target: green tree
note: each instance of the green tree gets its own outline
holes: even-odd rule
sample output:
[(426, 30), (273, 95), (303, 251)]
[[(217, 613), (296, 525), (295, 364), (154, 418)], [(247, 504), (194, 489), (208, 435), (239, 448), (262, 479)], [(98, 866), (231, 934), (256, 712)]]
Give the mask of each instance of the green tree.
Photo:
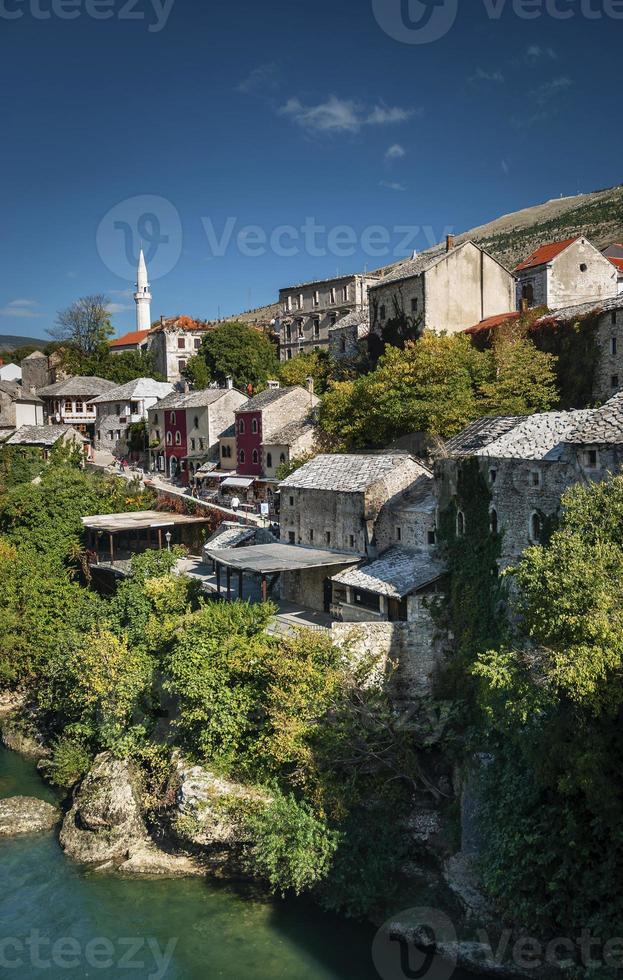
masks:
[(239, 322), (229, 322), (221, 325), (213, 331), (209, 331), (204, 338), (198, 355), (205, 361), (210, 380), (223, 385), (228, 377), (232, 378), (235, 387), (245, 391), (250, 384), (255, 391), (261, 390), (269, 379), (279, 377), (279, 363), (274, 344), (263, 334)]
[(183, 373), (184, 378), (197, 390), (201, 390), (205, 389), (209, 386), (211, 378), (209, 370), (206, 361), (200, 353), (191, 357), (188, 361), (185, 369)]
[(481, 383), (480, 392), (485, 402), (486, 413), (493, 415), (522, 415), (548, 411), (559, 402), (556, 368), (557, 359), (554, 355), (539, 351), (531, 341), (520, 337), (508, 338), (501, 335), (494, 343), (492, 353), (493, 361), (492, 380)]
[(82, 357), (91, 356), (107, 344), (114, 334), (110, 319), (108, 298), (101, 293), (82, 297), (65, 309), (58, 312), (55, 326), (50, 331), (51, 336), (56, 340), (66, 343)]
[(321, 395), (325, 392), (330, 375), (331, 367), (328, 351), (316, 351), (306, 354), (301, 354), (281, 364), (279, 371), (279, 378), (283, 386), (298, 386), (307, 387), (309, 378), (313, 378), (315, 394)]

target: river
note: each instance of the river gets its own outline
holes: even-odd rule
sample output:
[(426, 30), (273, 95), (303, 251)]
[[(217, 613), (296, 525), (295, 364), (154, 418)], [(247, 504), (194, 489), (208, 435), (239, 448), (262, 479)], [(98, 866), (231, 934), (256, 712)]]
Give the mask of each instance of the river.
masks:
[[(4, 980), (92, 978), (107, 980), (214, 980), (379, 980), (370, 957), (373, 930), (324, 915), (308, 903), (270, 901), (201, 879), (135, 880), (84, 871), (65, 858), (53, 833), (30, 837), (0, 840), (0, 977)], [(54, 801), (54, 793), (39, 777), (34, 766), (12, 752), (0, 749), (0, 797), (26, 795)]]

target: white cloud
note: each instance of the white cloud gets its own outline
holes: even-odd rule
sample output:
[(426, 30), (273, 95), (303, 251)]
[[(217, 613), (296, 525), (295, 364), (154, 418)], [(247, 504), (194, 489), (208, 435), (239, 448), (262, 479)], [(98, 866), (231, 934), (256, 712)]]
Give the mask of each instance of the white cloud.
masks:
[(342, 99), (332, 95), (325, 102), (314, 105), (305, 105), (297, 98), (292, 98), (278, 110), (280, 114), (287, 117), (307, 132), (332, 134), (343, 133), (357, 133), (365, 126), (388, 125), (406, 121), (415, 110), (379, 105), (367, 108), (354, 100)]
[(379, 184), (383, 188), (397, 192), (405, 192), (407, 189), (405, 185), (401, 183), (393, 181), (389, 181), (381, 180)]
[(500, 71), (490, 72), (486, 71), (479, 67), (475, 72), (468, 80), (470, 83), (475, 84), (479, 82), (489, 82), (499, 84), (503, 84), (505, 81), (505, 77)]
[(510, 167), (508, 163), (504, 158), (501, 162), (501, 167), (504, 174), (508, 176), (510, 172)]
[(528, 47), (526, 51), (526, 58), (530, 61), (535, 61), (543, 59), (550, 60), (557, 60), (558, 56), (554, 49), (550, 47), (546, 47), (544, 48), (537, 44), (535, 44)]
[(571, 87), (573, 83), (571, 79), (563, 76), (552, 80), (543, 84), (529, 94), (536, 100), (538, 105), (544, 106), (556, 98)]
[(396, 143), (390, 146), (387, 150), (385, 154), (385, 158), (389, 160), (394, 160), (402, 158), (406, 155), (406, 151), (402, 145)]
[(236, 90), (247, 95), (264, 95), (278, 87), (277, 75), (278, 71), (278, 66), (274, 63), (267, 63), (256, 68), (244, 79), (236, 86)]
[(4, 307), (0, 309), (0, 316), (4, 317), (21, 318), (38, 318), (45, 315), (35, 310), (38, 305), (37, 301), (30, 299), (19, 298), (11, 301)]
[(134, 306), (120, 303), (109, 303), (106, 308), (110, 314), (114, 314), (126, 312), (132, 310)]

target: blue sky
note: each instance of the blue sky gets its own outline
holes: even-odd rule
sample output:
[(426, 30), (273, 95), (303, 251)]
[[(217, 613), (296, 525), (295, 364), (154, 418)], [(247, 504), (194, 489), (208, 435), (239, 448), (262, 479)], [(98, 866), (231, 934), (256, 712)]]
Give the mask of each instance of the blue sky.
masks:
[[(623, 27), (622, 0), (305, 0), (260, 3), (245, 0), (0, 0), (2, 234), (0, 240), (0, 332), (44, 336), (58, 310), (85, 293), (104, 292), (111, 298), (115, 328), (121, 333), (134, 326), (130, 262), (142, 237), (152, 274), (153, 317), (178, 313), (211, 318), (273, 301), (280, 285), (375, 267), (496, 216), (557, 196), (602, 188), (621, 182), (620, 55)], [(444, 34), (430, 43), (407, 43), (424, 30)]]

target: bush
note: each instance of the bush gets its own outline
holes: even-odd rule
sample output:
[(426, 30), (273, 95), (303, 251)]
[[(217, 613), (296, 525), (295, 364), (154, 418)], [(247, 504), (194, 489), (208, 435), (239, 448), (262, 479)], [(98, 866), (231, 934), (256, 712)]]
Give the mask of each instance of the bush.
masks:
[(55, 785), (65, 789), (71, 789), (84, 775), (90, 768), (93, 758), (92, 754), (83, 744), (68, 737), (60, 737), (52, 746), (52, 757), (42, 763), (41, 768), (46, 778)]

